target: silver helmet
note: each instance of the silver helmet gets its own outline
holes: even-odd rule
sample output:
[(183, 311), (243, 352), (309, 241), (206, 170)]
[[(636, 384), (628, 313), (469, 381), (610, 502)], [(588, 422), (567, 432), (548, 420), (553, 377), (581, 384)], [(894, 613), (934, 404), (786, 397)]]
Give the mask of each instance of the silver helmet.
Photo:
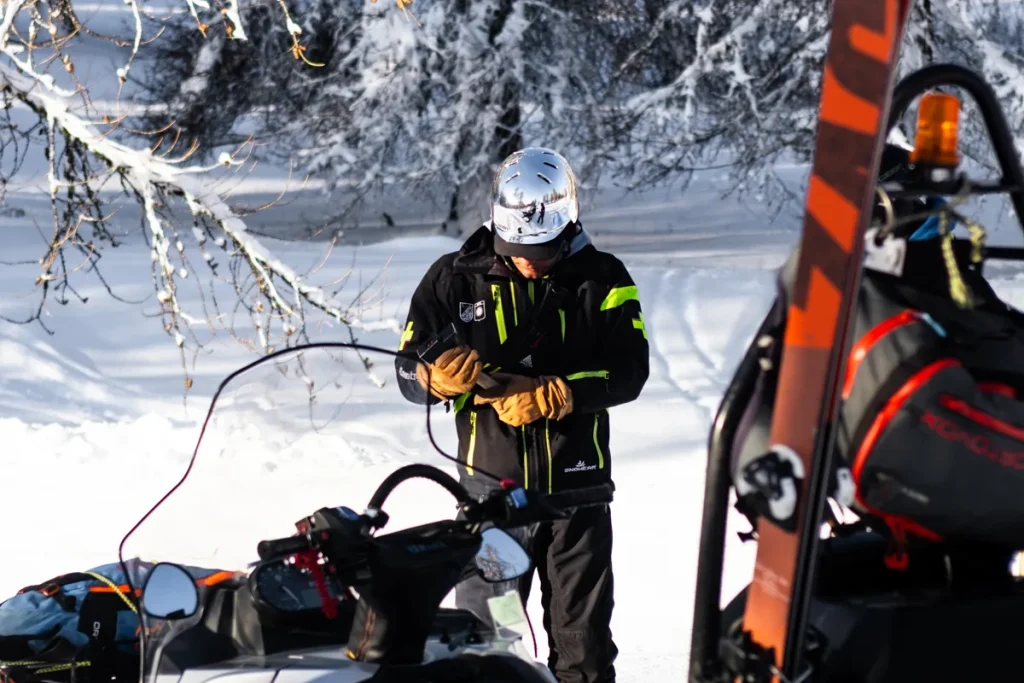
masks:
[(494, 247), (497, 254), (545, 260), (556, 257), (568, 237), (566, 227), (576, 222), (579, 214), (578, 188), (575, 174), (565, 158), (550, 149), (534, 147), (517, 151), (504, 160), (496, 173), (492, 189), (491, 220), (495, 236)]

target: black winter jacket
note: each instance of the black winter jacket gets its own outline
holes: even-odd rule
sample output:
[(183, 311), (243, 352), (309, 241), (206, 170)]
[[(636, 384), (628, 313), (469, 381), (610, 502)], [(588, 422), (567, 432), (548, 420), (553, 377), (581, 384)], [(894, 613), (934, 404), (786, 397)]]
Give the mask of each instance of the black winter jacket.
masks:
[[(611, 482), (608, 408), (637, 399), (649, 375), (649, 351), (646, 329), (635, 284), (620, 259), (596, 249), (582, 230), (573, 241), (571, 253), (543, 279), (527, 280), (493, 251), (493, 234), (486, 225), (470, 236), (459, 251), (441, 256), (429, 269), (414, 292), (400, 348), (403, 356), (415, 356), (415, 348), (453, 321), (462, 339), (480, 353), (486, 373), (499, 371), (530, 376), (557, 375), (566, 380), (572, 390), (574, 411), (561, 421), (542, 419), (518, 428), (504, 424), (490, 405), (474, 406), (472, 391), (453, 400), (459, 445), (460, 472), (464, 479), (474, 475), (473, 466), (533, 489), (555, 491)], [(423, 391), (399, 358), (398, 379), (405, 397), (422, 401)], [(527, 338), (524, 329), (536, 330)], [(529, 325), (539, 308), (539, 317)]]

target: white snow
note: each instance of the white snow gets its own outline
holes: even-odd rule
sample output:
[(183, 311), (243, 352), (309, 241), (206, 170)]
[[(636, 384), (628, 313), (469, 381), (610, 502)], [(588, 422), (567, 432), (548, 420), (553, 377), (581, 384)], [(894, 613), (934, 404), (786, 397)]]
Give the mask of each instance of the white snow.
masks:
[[(140, 243), (109, 251), (103, 261), (105, 275), (119, 297), (146, 302), (137, 306), (113, 301), (96, 282), (82, 291), (89, 303), (50, 307), (51, 337), (36, 326), (0, 325), (0, 469), (6, 482), (0, 501), (0, 544), (26, 550), (0, 570), (0, 597), (50, 575), (112, 561), (122, 535), (181, 475), (217, 381), (255, 356), (228, 338), (216, 338), (190, 369), (196, 381), (185, 402), (180, 356), (158, 322), (141, 315), (157, 308), (147, 273), (149, 250)], [(596, 241), (621, 255), (638, 283), (652, 347), (650, 379), (639, 401), (611, 410), (613, 466), (618, 489), (614, 506), (616, 593), (615, 629), (623, 676), (669, 677), (685, 666), (700, 519), (707, 433), (717, 402), (744, 347), (771, 300), (773, 272), (795, 233), (763, 228), (768, 238), (752, 242), (757, 230), (736, 206), (727, 210), (708, 191), (660, 206), (635, 228), (614, 229), (623, 219), (593, 212)], [(209, 521), (236, 505), (235, 515), (251, 516), (254, 539), (288, 535), (295, 520), (321, 506), (344, 504), (360, 510), (380, 480), (403, 461), (391, 440), (422, 432), (422, 412), (391, 389), (374, 412), (357, 418), (363, 434), (345, 436), (364, 446), (362, 461), (347, 452), (277, 451), (260, 433), (232, 433), (230, 453), (245, 466), (233, 467), (198, 515), (175, 517), (175, 532), (165, 535), (168, 558), (228, 544)], [(364, 247), (336, 247), (320, 275), (328, 280), (356, 265), (351, 281), (368, 280), (387, 264), (386, 282), (366, 323), (404, 317), (411, 291), (434, 258), (459, 246), (454, 238), (402, 238)], [(394, 529), (452, 515), (450, 499), (438, 489), (416, 483), (401, 487), (391, 499)], [(17, 317), (30, 303), (32, 266), (0, 268), (0, 316)], [(32, 260), (38, 249), (31, 227), (4, 218), (5, 261)], [(265, 240), (286, 263), (316, 262), (322, 246)], [(727, 598), (746, 582), (752, 547), (732, 552), (739, 563), (727, 582)], [(690, 203), (707, 206), (723, 227), (674, 220)], [(440, 443), (451, 453), (456, 449), (450, 415), (433, 413)], [(398, 335), (387, 329), (360, 335), (361, 342), (395, 349)], [(538, 585), (530, 609), (544, 657)], [(316, 340), (348, 341), (330, 329), (322, 329)], [(454, 472), (440, 457), (427, 455), (425, 460)], [(430, 446), (421, 435), (418, 448), (429, 455)], [(733, 234), (727, 228), (729, 212), (736, 222)], [(294, 478), (314, 474), (299, 487)]]
[[(178, 351), (155, 321), (142, 316), (155, 308), (148, 282), (146, 246), (140, 244), (109, 251), (104, 260), (107, 278), (120, 297), (147, 302), (136, 306), (111, 300), (97, 283), (83, 291), (89, 303), (50, 307), (51, 337), (36, 326), (0, 325), (0, 470), (5, 481), (0, 499), (0, 544), (18, 552), (0, 570), (0, 597), (52, 575), (113, 561), (120, 539), (139, 516), (181, 476), (210, 397), (220, 379), (255, 356), (229, 339), (218, 337), (194, 363), (195, 384), (185, 403)], [(717, 403), (745, 346), (772, 299), (774, 272), (797, 233), (752, 223), (746, 208), (717, 199), (711, 181), (621, 229), (622, 218), (606, 216), (600, 201), (591, 213), (597, 243), (620, 254), (638, 283), (651, 343), (651, 377), (639, 401), (611, 410), (613, 463), (618, 488), (614, 505), (616, 600), (613, 628), (619, 646), (621, 675), (656, 680), (677, 678), (686, 668), (708, 431)], [(428, 455), (420, 413), (393, 391), (382, 396), (374, 410), (345, 425), (350, 451), (295, 445), (278, 451), (260, 432), (230, 434), (230, 457), (239, 461), (207, 496), (204, 509), (175, 518), (174, 531), (161, 538), (169, 558), (230, 545), (210, 520), (222, 515), (226, 530), (247, 527), (255, 540), (289, 534), (292, 522), (322, 506), (344, 504), (360, 510), (380, 480), (403, 461), (399, 447), (417, 447)], [(387, 275), (374, 316), (403, 319), (412, 290), (433, 258), (458, 246), (453, 238), (401, 238), (364, 247), (336, 247), (322, 273), (326, 279), (355, 267), (352, 282), (371, 277), (387, 264)], [(453, 514), (447, 495), (425, 483), (402, 486), (391, 499), (394, 529)], [(744, 520), (732, 520), (724, 598), (733, 596), (750, 577), (753, 546), (740, 544), (734, 532), (747, 529)], [(0, 268), (0, 315), (23, 313), (32, 287), (27, 268)], [(31, 228), (4, 218), (5, 260), (18, 261), (36, 257)], [(285, 262), (314, 262), (323, 251), (318, 245), (266, 241)], [(994, 283), (1013, 303), (1024, 301), (1024, 278), (1009, 270)], [(360, 336), (360, 342), (394, 349), (398, 337), (386, 328)], [(449, 416), (433, 413), (441, 444), (451, 453), (455, 444)], [(546, 650), (537, 587), (529, 605), (543, 657)], [(315, 339), (347, 342), (325, 327)], [(440, 457), (427, 455), (425, 460), (453, 471)]]
[[(708, 431), (723, 390), (774, 294), (774, 272), (798, 234), (799, 218), (791, 213), (769, 222), (762, 208), (721, 199), (722, 179), (711, 173), (698, 176), (685, 196), (663, 191), (633, 196), (602, 187), (591, 192), (582, 217), (598, 244), (622, 257), (638, 285), (651, 346), (651, 377), (638, 401), (611, 410), (611, 448), (617, 491), (614, 505), (615, 637), (621, 652), (618, 667), (622, 680), (679, 681), (687, 667)], [(129, 303), (113, 300), (97, 280), (81, 277), (78, 290), (89, 302), (49, 303), (43, 320), (52, 331), (0, 322), (0, 542), (5, 560), (0, 569), (0, 600), (28, 584), (115, 560), (122, 535), (183, 473), (212, 394), (224, 376), (257, 356), (223, 334), (213, 338), (188, 367), (194, 383), (186, 398), (179, 350), (161, 327), (146, 244), (133, 240), (104, 254), (101, 265), (114, 293)], [(273, 425), (249, 424), (211, 436), (210, 473), (222, 475), (215, 488), (190, 490), (205, 495), (205, 508), (175, 510), (174, 525), (160, 527), (167, 560), (208, 550), (224, 561), (225, 530), (248, 525), (254, 539), (287, 535), (294, 520), (323, 506), (363, 507), (381, 479), (401, 463), (422, 460), (455, 471), (430, 451), (414, 408), (389, 387), (344, 424), (345, 446), (327, 448), (319, 437), (288, 444), (269, 438)], [(336, 246), (317, 276), (326, 283), (348, 274), (342, 299), (385, 270), (371, 307), (362, 314), (359, 342), (395, 349), (399, 339), (392, 321), (403, 321), (412, 290), (434, 258), (459, 246), (458, 240), (437, 236), (409, 236), (364, 246)], [(0, 265), (0, 317), (21, 318), (34, 310), (42, 244), (33, 221), (46, 224), (48, 208), (29, 170), (8, 189), (7, 206), (27, 213), (0, 212), (1, 261), (26, 265)], [(452, 515), (450, 498), (427, 484), (405, 484), (390, 498), (394, 529)], [(261, 260), (283, 273), (322, 260), (326, 245), (262, 239)], [(741, 545), (735, 533), (748, 527), (736, 516), (730, 529), (723, 603), (748, 583), (754, 544)], [(253, 231), (330, 213), (329, 200), (313, 192), (303, 197), (301, 210), (283, 209), (248, 220)], [(986, 214), (992, 242), (1017, 245), (1021, 240), (1002, 206), (990, 201)], [(1024, 275), (1009, 267), (992, 269), (995, 287), (1014, 305), (1024, 305)], [(261, 168), (262, 175), (242, 182), (235, 194), (277, 193), (287, 170)], [(148, 173), (183, 185), (194, 197), (204, 197), (201, 183), (154, 162)], [(440, 444), (450, 452), (456, 448), (450, 415), (433, 414)], [(536, 585), (529, 608), (543, 659), (547, 651)], [(342, 327), (326, 325), (310, 331), (316, 341), (349, 341)], [(201, 310), (193, 287), (178, 290), (183, 307)], [(230, 208), (216, 201), (206, 207), (226, 222), (234, 220)], [(42, 93), (39, 100), (59, 120), (66, 112)], [(420, 207), (412, 206), (401, 225), (424, 221)], [(126, 231), (138, 225), (136, 209), (121, 220)], [(799, 177), (806, 169), (779, 167), (780, 176)], [(215, 452), (223, 445), (228, 454), (218, 463)], [(117, 156), (115, 144), (98, 141)]]

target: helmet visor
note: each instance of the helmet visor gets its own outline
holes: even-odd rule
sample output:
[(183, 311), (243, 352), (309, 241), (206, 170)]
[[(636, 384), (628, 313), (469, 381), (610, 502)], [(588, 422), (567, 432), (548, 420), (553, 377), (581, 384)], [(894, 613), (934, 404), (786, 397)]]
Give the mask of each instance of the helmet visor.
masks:
[(513, 257), (520, 257), (537, 261), (547, 261), (555, 259), (560, 255), (569, 236), (573, 231), (569, 229), (572, 223), (561, 230), (554, 238), (542, 243), (533, 244), (515, 241), (508, 241), (502, 238), (502, 233), (497, 230), (494, 231), (494, 252), (500, 256)]

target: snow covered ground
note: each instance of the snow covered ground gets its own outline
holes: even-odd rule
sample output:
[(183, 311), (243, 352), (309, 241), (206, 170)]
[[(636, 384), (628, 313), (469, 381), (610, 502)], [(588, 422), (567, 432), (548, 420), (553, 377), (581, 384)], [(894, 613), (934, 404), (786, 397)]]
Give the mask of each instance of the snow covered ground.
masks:
[[(195, 364), (195, 383), (185, 402), (179, 354), (156, 320), (143, 317), (155, 309), (147, 249), (138, 243), (111, 251), (104, 257), (105, 274), (119, 297), (144, 304), (126, 304), (111, 299), (97, 281), (81, 291), (89, 303), (50, 306), (51, 337), (36, 326), (0, 326), (0, 470), (9, 484), (0, 500), (2, 546), (29, 550), (0, 571), (0, 596), (51, 575), (110, 561), (129, 526), (179, 478), (198, 434), (198, 425), (220, 378), (255, 356), (227, 337), (214, 340)], [(758, 227), (699, 188), (684, 201), (648, 212), (640, 204), (637, 228), (611, 230), (612, 216), (593, 215), (599, 243), (622, 255), (638, 284), (652, 344), (651, 377), (639, 401), (612, 410), (612, 449), (618, 493), (614, 506), (616, 591), (615, 633), (622, 651), (623, 675), (677, 676), (687, 652), (707, 434), (717, 402), (744, 347), (771, 300), (773, 274), (794, 234), (790, 231), (756, 241)], [(323, 454), (303, 453), (309, 465), (286, 461), (284, 469), (263, 466), (284, 457), (251, 439), (250, 465), (238, 469), (193, 517), (178, 517), (178, 532), (167, 538), (167, 557), (186, 559), (179, 553), (226, 543), (208, 523), (212, 508), (231, 503), (240, 514), (260, 515), (267, 505), (275, 506), (273, 529), (259, 529), (264, 538), (289, 534), (288, 524), (323, 505), (347, 504), (360, 510), (379, 481), (401, 460), (381, 454), (379, 465), (326, 463), (340, 478), (324, 475)], [(387, 263), (386, 283), (374, 316), (402, 320), (413, 288), (433, 258), (458, 247), (456, 239), (420, 236), (359, 247), (337, 247), (319, 277), (327, 281), (355, 261), (358, 276), (371, 277)], [(452, 515), (448, 495), (414, 483), (392, 496), (395, 528)], [(377, 415), (362, 417), (373, 438), (384, 442), (423, 415), (393, 391)], [(17, 316), (26, 312), (33, 288), (32, 266), (0, 268), (0, 315)], [(39, 258), (35, 229), (9, 219), (3, 225), (5, 261)], [(275, 248), (291, 263), (315, 262), (324, 246), (274, 241)], [(316, 497), (308, 487), (288, 487), (286, 473), (304, 469), (333, 484)], [(751, 547), (733, 549), (738, 562), (725, 591), (730, 596), (748, 580)], [(455, 444), (450, 418), (433, 413), (441, 444), (451, 453)], [(391, 331), (359, 336), (361, 342), (394, 349), (398, 338)], [(703, 229), (696, 214), (703, 205), (719, 224)], [(347, 341), (336, 329), (323, 329), (317, 340)], [(531, 615), (540, 629), (539, 596), (531, 599)], [(408, 421), (386, 426), (388, 411)], [(426, 462), (448, 467), (439, 457), (426, 455)], [(734, 232), (728, 222), (729, 211), (737, 218)]]
[[(598, 246), (619, 254), (637, 281), (651, 343), (651, 377), (638, 402), (612, 409), (612, 450), (618, 494), (614, 505), (616, 601), (613, 629), (621, 651), (619, 670), (624, 679), (677, 680), (686, 669), (708, 430), (723, 389), (773, 296), (773, 273), (798, 235), (799, 219), (787, 214), (770, 224), (762, 206), (721, 199), (722, 177), (710, 174), (699, 177), (685, 196), (666, 189), (631, 197), (607, 188), (590, 193), (583, 217)], [(195, 383), (185, 399), (180, 355), (156, 317), (148, 249), (138, 236), (102, 257), (103, 274), (121, 301), (111, 298), (101, 283), (81, 273), (78, 290), (89, 302), (49, 303), (45, 320), (53, 335), (34, 325), (0, 324), (0, 539), (7, 560), (0, 569), (0, 600), (29, 583), (114, 560), (123, 533), (182, 475), (212, 393), (228, 373), (256, 356), (222, 333), (211, 339), (190, 370)], [(242, 428), (218, 435), (217, 447), (230, 447), (231, 469), (211, 487), (192, 489), (199, 504), (177, 508), (174, 522), (157, 536), (168, 560), (205, 553), (221, 559), (232, 541), (227, 532), (250, 521), (258, 538), (285, 535), (294, 520), (322, 506), (345, 504), (360, 510), (379, 481), (400, 463), (417, 459), (449, 467), (422, 439), (420, 415), (393, 390), (384, 389), (373, 408), (346, 423), (348, 448), (326, 453), (314, 443), (283, 446)], [(351, 269), (351, 287), (384, 273), (365, 320), (402, 322), (413, 288), (434, 258), (459, 246), (454, 238), (422, 234), (415, 206), (407, 208), (406, 236), (362, 244), (355, 238), (335, 248), (316, 278), (326, 283)], [(32, 311), (43, 241), (36, 229), (50, 219), (36, 164), (11, 185), (0, 214), (0, 262), (0, 281), (0, 315), (18, 319)], [(393, 495), (394, 528), (451, 515), (450, 499), (427, 485), (412, 484)], [(741, 545), (733, 532), (747, 527), (734, 519), (723, 595), (727, 600), (749, 580), (754, 547)], [(283, 260), (299, 269), (318, 262), (327, 249), (323, 243), (266, 240)], [(261, 178), (243, 182), (234, 195), (255, 202), (278, 193), (282, 171), (261, 170)], [(1010, 267), (992, 268), (997, 289), (1013, 303), (1024, 305), (1024, 275)], [(994, 242), (1017, 245), (1022, 241), (998, 206), (985, 213)], [(280, 233), (283, 225), (308, 214), (284, 210), (257, 215), (250, 224), (258, 233)], [(456, 445), (449, 417), (434, 413), (440, 444), (451, 453)], [(386, 330), (359, 335), (359, 342), (394, 349), (398, 335)], [(537, 589), (530, 606), (542, 657), (546, 656)], [(340, 327), (323, 326), (313, 330), (316, 341), (348, 341)], [(325, 200), (312, 194), (303, 197), (302, 212), (326, 216)], [(127, 232), (139, 223), (129, 211), (118, 222)], [(92, 69), (107, 76), (105, 57), (93, 60)], [(195, 289), (182, 288), (183, 301), (194, 303)], [(805, 169), (779, 169), (797, 180)]]
[[(5, 485), (0, 500), (0, 542), (19, 558), (0, 569), (0, 596), (47, 577), (113, 560), (119, 540), (132, 524), (181, 475), (212, 393), (223, 376), (255, 356), (228, 337), (215, 338), (196, 362), (193, 387), (186, 402), (178, 352), (155, 319), (144, 317), (155, 308), (146, 247), (137, 243), (111, 251), (104, 257), (105, 273), (117, 295), (138, 305), (113, 301), (97, 281), (80, 291), (89, 302), (49, 306), (50, 337), (37, 326), (0, 326), (0, 467)], [(688, 651), (707, 433), (722, 391), (773, 295), (773, 272), (797, 234), (790, 229), (766, 238), (741, 207), (717, 200), (710, 183), (616, 231), (612, 216), (595, 210), (590, 223), (599, 225), (597, 244), (619, 252), (637, 281), (651, 339), (651, 377), (638, 402), (612, 409), (612, 448), (618, 493), (614, 506), (616, 591), (614, 630), (620, 646), (622, 675), (657, 680), (679, 677)], [(322, 505), (347, 504), (360, 510), (381, 478), (409, 456), (396, 455), (395, 439), (422, 432), (422, 415), (393, 391), (380, 400), (376, 414), (359, 416), (366, 458), (296, 448), (286, 453), (241, 433), (232, 447), (239, 466), (188, 515), (177, 507), (176, 532), (160, 539), (170, 559), (232, 543), (209, 520), (218, 514), (251, 519), (257, 539), (287, 534), (292, 521)], [(433, 258), (458, 246), (456, 239), (419, 237), (335, 249), (319, 277), (328, 280), (356, 263), (353, 281), (374, 276), (386, 264), (386, 282), (368, 319), (403, 318), (413, 288)], [(452, 515), (449, 499), (427, 485), (411, 484), (392, 496), (395, 528)], [(0, 315), (17, 316), (31, 304), (33, 267), (0, 267)], [(1, 219), (5, 261), (38, 258), (38, 235), (22, 221)], [(726, 599), (749, 581), (753, 547), (741, 545), (731, 531)], [(290, 263), (315, 263), (324, 245), (273, 241), (274, 248)], [(1024, 277), (1008, 270), (995, 284), (1012, 302), (1024, 303)], [(433, 413), (442, 447), (454, 451), (453, 429), (443, 413)], [(360, 336), (360, 342), (392, 349), (398, 341), (393, 332), (384, 331)], [(346, 341), (337, 329), (323, 328), (317, 340)], [(447, 467), (420, 439), (421, 459)], [(532, 598), (530, 613), (540, 629), (539, 598)], [(701, 215), (714, 216), (704, 230)], [(738, 519), (732, 531), (746, 528)]]

